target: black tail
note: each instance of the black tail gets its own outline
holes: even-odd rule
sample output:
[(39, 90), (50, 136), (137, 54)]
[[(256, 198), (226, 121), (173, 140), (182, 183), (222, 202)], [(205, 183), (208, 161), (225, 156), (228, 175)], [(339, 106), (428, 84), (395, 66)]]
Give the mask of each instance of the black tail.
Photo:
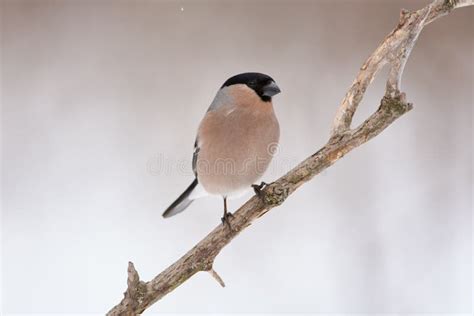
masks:
[(187, 189), (168, 207), (162, 215), (164, 218), (170, 217), (179, 213), (185, 210), (193, 201), (193, 199), (189, 198), (190, 195), (197, 185), (198, 183), (197, 179), (195, 179)]

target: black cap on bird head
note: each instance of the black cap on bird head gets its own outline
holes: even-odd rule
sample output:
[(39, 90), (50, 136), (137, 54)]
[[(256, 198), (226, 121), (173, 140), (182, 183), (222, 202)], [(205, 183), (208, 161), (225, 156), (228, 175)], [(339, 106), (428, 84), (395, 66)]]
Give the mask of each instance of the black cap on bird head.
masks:
[(264, 101), (269, 102), (273, 96), (281, 92), (280, 88), (276, 84), (274, 80), (269, 76), (261, 73), (251, 72), (246, 73), (242, 73), (234, 76), (230, 78), (223, 84), (221, 88), (229, 86), (236, 84), (244, 84), (255, 91), (258, 96)]

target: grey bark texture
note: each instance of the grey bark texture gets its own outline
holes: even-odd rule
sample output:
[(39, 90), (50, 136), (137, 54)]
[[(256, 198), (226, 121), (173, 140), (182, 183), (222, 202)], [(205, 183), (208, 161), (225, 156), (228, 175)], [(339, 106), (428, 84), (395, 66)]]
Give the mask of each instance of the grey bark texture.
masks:
[[(138, 315), (198, 272), (206, 271), (223, 287), (223, 281), (213, 268), (213, 264), (216, 257), (227, 244), (254, 221), (273, 208), (282, 204), (295, 190), (341, 158), (347, 153), (379, 134), (398, 118), (412, 109), (412, 105), (406, 101), (405, 94), (401, 92), (401, 81), (405, 64), (424, 26), (460, 7), (474, 5), (474, 0), (436, 0), (425, 7), (413, 12), (402, 10), (399, 23), (386, 37), (362, 66), (356, 78), (346, 94), (336, 114), (330, 138), (324, 146), (280, 178), (264, 188), (260, 196), (254, 196), (238, 209), (230, 220), (231, 227), (220, 224), (181, 258), (148, 282), (141, 281), (133, 263), (129, 262), (127, 288), (121, 301), (109, 311), (106, 315)], [(377, 74), (386, 64), (390, 67), (385, 93), (377, 110), (358, 127), (351, 128), (352, 118), (363, 97), (366, 90)]]

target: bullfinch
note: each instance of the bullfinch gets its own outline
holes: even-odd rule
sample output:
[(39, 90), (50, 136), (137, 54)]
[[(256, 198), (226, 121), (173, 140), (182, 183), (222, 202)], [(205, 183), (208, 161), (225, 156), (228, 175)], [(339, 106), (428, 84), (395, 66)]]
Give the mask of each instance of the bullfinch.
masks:
[(165, 218), (178, 214), (187, 208), (195, 199), (209, 195), (222, 196), (224, 204), (224, 214), (221, 222), (228, 222), (228, 218), (233, 215), (227, 211), (227, 198), (238, 196), (253, 186), (257, 193), (261, 186), (253, 185), (262, 177), (272, 158), (279, 140), (279, 124), (274, 112), (272, 101), (272, 97), (281, 92), (274, 80), (270, 76), (260, 73), (250, 72), (236, 75), (230, 78), (222, 85), (208, 109), (198, 128), (194, 149), (192, 164), (195, 179), (183, 193), (169, 206), (163, 214)]

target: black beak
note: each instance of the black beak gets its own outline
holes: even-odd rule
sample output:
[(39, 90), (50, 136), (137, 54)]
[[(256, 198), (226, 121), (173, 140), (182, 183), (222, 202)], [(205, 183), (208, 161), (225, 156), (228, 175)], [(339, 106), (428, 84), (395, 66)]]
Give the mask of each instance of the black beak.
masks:
[(270, 83), (263, 87), (263, 96), (270, 97), (271, 97), (281, 92), (280, 88), (277, 85), (274, 81), (271, 81)]

